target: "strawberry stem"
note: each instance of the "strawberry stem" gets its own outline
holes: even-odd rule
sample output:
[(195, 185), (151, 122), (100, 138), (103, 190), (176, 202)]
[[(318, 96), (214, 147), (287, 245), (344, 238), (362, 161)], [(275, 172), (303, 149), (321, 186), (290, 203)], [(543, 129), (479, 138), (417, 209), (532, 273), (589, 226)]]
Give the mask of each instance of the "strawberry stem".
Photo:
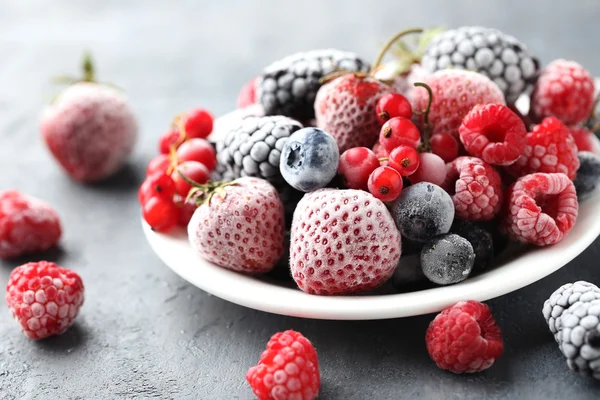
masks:
[(428, 102), (425, 110), (422, 112), (424, 124), (422, 132), (421, 139), (422, 143), (419, 147), (419, 152), (427, 152), (431, 150), (430, 141), (429, 141), (432, 129), (432, 127), (429, 121), (429, 114), (433, 98), (433, 93), (431, 88), (426, 83), (422, 82), (417, 82), (413, 84), (416, 87), (421, 87), (426, 89), (428, 93)]
[(390, 49), (393, 44), (398, 40), (404, 36), (409, 34), (422, 33), (424, 29), (420, 28), (411, 28), (413, 29), (408, 29), (400, 32), (395, 35), (386, 42), (378, 54), (371, 68), (371, 76), (375, 73), (379, 67), (385, 55)]

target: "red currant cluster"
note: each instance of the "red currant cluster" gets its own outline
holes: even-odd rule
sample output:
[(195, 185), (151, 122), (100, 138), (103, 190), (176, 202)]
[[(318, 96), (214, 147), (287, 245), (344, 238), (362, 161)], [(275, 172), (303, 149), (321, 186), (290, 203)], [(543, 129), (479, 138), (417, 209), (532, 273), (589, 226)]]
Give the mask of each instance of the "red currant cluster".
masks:
[(203, 184), (209, 181), (210, 172), (216, 165), (215, 149), (206, 139), (213, 130), (213, 116), (203, 108), (197, 108), (190, 111), (183, 115), (176, 117), (170, 129), (160, 137), (158, 145), (160, 154), (151, 160), (146, 171), (147, 177), (140, 187), (138, 193), (138, 198), (141, 205), (144, 220), (157, 232), (166, 232), (177, 225), (186, 226), (190, 219), (196, 207), (194, 203), (186, 200), (191, 187), (190, 181)]

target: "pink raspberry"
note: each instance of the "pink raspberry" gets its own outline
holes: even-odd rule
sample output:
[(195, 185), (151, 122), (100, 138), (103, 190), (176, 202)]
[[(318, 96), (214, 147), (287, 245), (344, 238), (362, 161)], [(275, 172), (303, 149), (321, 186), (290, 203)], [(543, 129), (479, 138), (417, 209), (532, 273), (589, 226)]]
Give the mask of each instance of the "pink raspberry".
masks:
[(12, 258), (27, 254), (45, 251), (56, 245), (61, 237), (62, 231), (58, 214), (50, 205), (38, 199), (24, 195), (14, 190), (0, 192), (0, 259)]
[(591, 152), (595, 152), (595, 145), (593, 136), (594, 134), (587, 129), (583, 127), (573, 127), (569, 129), (575, 141), (577, 148), (578, 152), (584, 152), (582, 151)]
[(548, 117), (543, 120), (541, 124), (534, 126), (532, 132), (527, 133), (526, 138), (527, 142), (522, 155), (515, 163), (505, 168), (513, 176), (518, 177), (537, 172), (552, 173), (564, 173), (571, 179), (575, 178), (577, 169), (579, 168), (579, 160), (577, 156), (577, 146), (568, 128), (556, 118), (552, 117)]
[(594, 97), (594, 80), (591, 74), (576, 62), (559, 59), (552, 62), (543, 69), (538, 79), (531, 98), (532, 102), (531, 111), (534, 117), (538, 119), (553, 116), (559, 119), (567, 125), (574, 125), (582, 122), (591, 114)]
[(541, 246), (551, 245), (560, 242), (575, 224), (578, 213), (578, 204), (575, 187), (572, 182), (564, 173), (535, 173), (519, 178), (514, 184), (510, 186), (507, 192), (505, 211), (502, 222), (502, 228), (512, 239)]
[(500, 104), (489, 104), (487, 105), (477, 105), (465, 116), (459, 129), (460, 139), (468, 153), (479, 158), (488, 163), (495, 165), (509, 165), (515, 162), (521, 155), (525, 147), (527, 130), (522, 119), (507, 107)]
[[(458, 129), (463, 119), (475, 105), (496, 104), (505, 104), (504, 96), (501, 90), (492, 80), (481, 74), (472, 71), (447, 69), (438, 71), (425, 78), (424, 82), (431, 87), (433, 94), (432, 103), (428, 119), (433, 126), (433, 134), (444, 133), (449, 133), (458, 138)], [(426, 88), (418, 87), (412, 91), (413, 101), (413, 108), (415, 112), (425, 110), (428, 102), (429, 96)]]
[(481, 221), (491, 220), (500, 210), (503, 198), (501, 176), (492, 166), (477, 158), (463, 156), (456, 159), (452, 162), (447, 164), (447, 175), (443, 187), (452, 197), (455, 207), (455, 212), (457, 217), (464, 220)]
[(73, 85), (63, 91), (56, 100), (42, 115), (41, 124), (42, 135), (50, 151), (68, 174), (77, 181), (86, 182), (98, 181), (106, 178), (121, 168), (133, 150), (137, 136), (137, 127), (135, 118), (126, 100), (121, 93), (110, 87), (93, 83), (81, 82)]
[(379, 286), (391, 277), (399, 261), (401, 252), (401, 236), (390, 213), (382, 202), (369, 193), (359, 190), (323, 189), (306, 194), (298, 204), (294, 213), (291, 230), (290, 259), (290, 269), (293, 277), (300, 289), (308, 293), (327, 295), (345, 294), (369, 290)]
[(21, 326), (25, 334), (30, 338), (36, 340), (63, 333), (71, 326), (79, 311), (84, 301), (84, 287), (81, 279), (78, 274), (70, 270), (59, 267), (53, 263), (44, 261), (25, 264), (14, 269), (11, 274), (6, 289), (6, 301), (13, 316)]

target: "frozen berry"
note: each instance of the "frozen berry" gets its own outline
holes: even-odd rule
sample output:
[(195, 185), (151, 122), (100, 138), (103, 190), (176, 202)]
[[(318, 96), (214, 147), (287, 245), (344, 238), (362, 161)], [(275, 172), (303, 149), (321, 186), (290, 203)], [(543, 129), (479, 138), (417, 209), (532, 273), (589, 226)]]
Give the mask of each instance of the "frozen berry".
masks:
[(174, 204), (173, 200), (160, 197), (153, 197), (146, 200), (142, 208), (143, 217), (147, 224), (151, 227), (153, 231), (162, 232), (167, 232), (173, 228), (179, 222), (179, 208)]
[(372, 148), (372, 150), (375, 155), (378, 159), (383, 158), (387, 158), (389, 154), (389, 153), (382, 144), (381, 144), (378, 140)]
[(438, 155), (431, 153), (421, 153), (419, 156), (419, 168), (412, 174), (408, 178), (413, 185), (420, 182), (428, 182), (437, 185), (442, 185), (446, 178), (446, 167), (444, 161)]
[(392, 283), (395, 289), (401, 292), (417, 289), (429, 282), (423, 273), (420, 260), (420, 253), (415, 254), (405, 255), (406, 249), (405, 250), (406, 241), (403, 242), (403, 254), (399, 263), (392, 277)]
[(368, 181), (369, 177), (374, 170), (380, 166), (380, 162), (374, 152), (367, 148), (363, 147), (357, 147), (346, 150), (340, 157), (339, 162), (338, 174), (341, 176), (344, 187), (351, 189), (359, 189), (367, 191), (368, 189)]
[(246, 374), (246, 378), (258, 400), (274, 400), (278, 399), (285, 400), (313, 400), (317, 398), (320, 387), (320, 373), (317, 353), (311, 342), (301, 334), (292, 330), (274, 334), (267, 344), (266, 349), (261, 355), (258, 365), (251, 367)]
[(392, 118), (401, 117), (408, 119), (412, 118), (412, 107), (409, 101), (402, 95), (398, 93), (390, 93), (381, 97), (377, 103), (376, 108), (376, 112), (377, 116), (381, 122), (383, 124)]
[(12, 258), (27, 254), (41, 252), (49, 249), (57, 244), (62, 234), (61, 226), (58, 214), (50, 205), (38, 199), (20, 193), (14, 190), (0, 192), (0, 258), (5, 259)]
[(146, 170), (146, 176), (150, 176), (156, 173), (166, 173), (168, 169), (172, 163), (168, 156), (164, 154), (160, 154), (152, 159), (149, 163)]
[(178, 224), (183, 227), (187, 227), (194, 213), (199, 206), (191, 199), (186, 202), (185, 203), (181, 197), (175, 201), (175, 205), (180, 209), (179, 213), (179, 217)]
[(455, 137), (449, 134), (437, 134), (430, 137), (430, 142), (431, 152), (436, 155), (440, 157), (443, 161), (447, 163), (452, 161), (458, 157), (459, 151), (459, 144)]
[(244, 108), (256, 104), (256, 86), (258, 78), (255, 77), (244, 85), (240, 91), (237, 97), (237, 108)]
[(175, 183), (169, 175), (163, 174), (155, 174), (148, 177), (141, 185), (138, 192), (138, 201), (143, 205), (146, 201), (152, 197), (161, 197), (168, 200), (172, 199), (176, 191)]
[(429, 354), (435, 363), (442, 369), (457, 373), (471, 373), (483, 371), (491, 366), (503, 353), (504, 349), (501, 331), (497, 325), (487, 305), (474, 301), (462, 301), (444, 310), (436, 316), (429, 326), (426, 333), (426, 343)]
[(6, 290), (6, 301), (13, 316), (20, 325), (25, 335), (34, 340), (43, 339), (50, 336), (64, 333), (73, 323), (84, 301), (84, 285), (79, 275), (73, 271), (59, 267), (52, 262), (40, 261), (22, 265), (14, 269), (10, 275)]
[(595, 152), (594, 134), (585, 128), (581, 127), (575, 127), (570, 129), (571, 134), (575, 141), (577, 148), (578, 152)]
[(175, 146), (175, 148), (182, 143), (182, 139), (179, 131), (175, 129), (170, 129), (162, 135), (159, 139), (158, 145), (158, 149), (160, 154), (167, 155), (171, 153), (171, 148)]
[(183, 126), (186, 138), (190, 139), (197, 138), (203, 139), (208, 137), (211, 133), (213, 129), (213, 117), (207, 110), (200, 108), (199, 108), (188, 111), (183, 117)]
[(600, 156), (590, 152), (579, 152), (578, 157), (580, 162), (580, 166), (577, 172), (577, 176), (573, 181), (577, 194), (577, 197), (580, 202), (590, 197), (593, 192), (600, 182)]
[(404, 177), (412, 175), (419, 167), (420, 160), (418, 152), (413, 147), (401, 145), (392, 151), (389, 156), (389, 166), (399, 172), (401, 176), (405, 176)]
[(335, 140), (325, 131), (310, 127), (301, 129), (293, 133), (284, 144), (281, 153), (279, 164), (281, 174), (288, 184), (298, 190), (305, 192), (310, 192), (325, 187), (337, 174), (339, 163), (339, 150)]
[(391, 209), (394, 220), (402, 235), (408, 239), (420, 242), (424, 242), (433, 237), (442, 234), (448, 233), (452, 224), (454, 217), (454, 206), (450, 197), (441, 187), (430, 183), (423, 182), (410, 186), (403, 190), (399, 198), (392, 204)]
[(470, 221), (463, 221), (456, 219), (451, 228), (451, 233), (454, 233), (468, 240), (472, 247), (475, 254), (475, 258), (473, 268), (476, 270), (482, 270), (486, 268), (491, 264), (494, 257), (494, 244), (493, 235), (487, 230), (478, 224)]
[(476, 105), (464, 118), (459, 128), (460, 139), (468, 153), (488, 163), (495, 165), (509, 165), (513, 163), (521, 156), (526, 144), (526, 128), (522, 119), (506, 106), (499, 104), (490, 104), (486, 105)]
[(177, 156), (180, 161), (194, 161), (202, 163), (209, 171), (215, 167), (216, 161), (215, 151), (212, 145), (207, 140), (199, 138), (194, 138), (188, 140), (181, 144), (177, 150)]
[(381, 166), (374, 170), (371, 174), (368, 181), (368, 188), (370, 193), (375, 197), (385, 202), (390, 202), (394, 200), (399, 196), (403, 186), (402, 178), (399, 172), (393, 168), (385, 166)]
[(379, 142), (382, 143), (386, 151), (390, 152), (395, 148), (401, 145), (405, 145), (413, 147), (417, 146), (420, 140), (420, 133), (416, 125), (407, 118), (395, 117), (386, 122), (381, 129), (379, 138)]
[(192, 186), (180, 175), (184, 175), (187, 179), (199, 184), (205, 184), (210, 179), (210, 173), (204, 164), (194, 161), (185, 161), (178, 166), (171, 176), (176, 185), (176, 192), (180, 197), (186, 198)]
[(506, 212), (503, 218), (503, 229), (512, 239), (541, 246), (551, 245), (560, 242), (575, 224), (578, 212), (578, 205), (575, 188), (571, 181), (565, 174), (557, 173), (548, 174), (542, 173), (537, 173), (522, 177), (509, 187), (506, 197)]
[(440, 285), (447, 285), (457, 283), (466, 279), (470, 274), (474, 264), (475, 258), (475, 254), (472, 246), (468, 240), (456, 234), (446, 234), (432, 238), (426, 242), (421, 251), (421, 266), (426, 277), (431, 281)]

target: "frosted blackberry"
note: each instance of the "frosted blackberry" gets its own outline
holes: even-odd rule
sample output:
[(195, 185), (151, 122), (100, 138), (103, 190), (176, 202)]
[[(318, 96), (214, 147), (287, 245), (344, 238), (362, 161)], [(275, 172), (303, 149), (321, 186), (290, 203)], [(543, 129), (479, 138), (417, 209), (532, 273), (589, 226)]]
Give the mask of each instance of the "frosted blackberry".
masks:
[(305, 192), (313, 191), (324, 187), (336, 176), (339, 162), (339, 150), (336, 141), (327, 133), (319, 129), (310, 127), (301, 129), (292, 134), (284, 145), (281, 153), (280, 164), (280, 172), (288, 184), (298, 190)]
[(257, 82), (256, 97), (259, 103), (263, 106), (266, 115), (285, 115), (304, 122), (314, 118), (314, 105), (316, 94), (321, 85), (320, 79), (336, 71), (363, 72), (368, 72), (370, 66), (354, 53), (331, 49), (295, 53), (267, 66)]
[(474, 269), (482, 270), (488, 267), (491, 263), (494, 257), (494, 246), (493, 235), (488, 231), (476, 223), (468, 221), (455, 220), (451, 228), (451, 232), (455, 233), (469, 241), (473, 248), (475, 254)]
[(431, 281), (437, 284), (444, 285), (457, 283), (467, 278), (471, 272), (475, 261), (475, 254), (473, 248), (467, 239), (455, 234), (448, 234), (435, 237), (426, 242), (421, 252), (421, 267), (425, 276)]
[(577, 302), (589, 302), (593, 300), (600, 299), (600, 290), (596, 285), (583, 281), (578, 281), (574, 283), (568, 283), (562, 286), (552, 293), (548, 300), (545, 301), (542, 312), (547, 323), (557, 342), (559, 341), (558, 333), (561, 327), (561, 317), (565, 310)]
[(576, 189), (578, 200), (582, 201), (590, 197), (593, 192), (600, 182), (600, 157), (594, 153), (588, 152), (579, 152), (578, 156), (580, 163), (579, 169), (577, 170), (577, 174), (573, 182)]
[(495, 29), (480, 27), (461, 27), (456, 29), (448, 30), (438, 35), (429, 44), (422, 59), (422, 65), (430, 72), (448, 68), (463, 69), (475, 71), (485, 75), (494, 81), (504, 93), (507, 102), (513, 103), (521, 93), (529, 92), (538, 75), (539, 67), (538, 61), (530, 55), (525, 45), (513, 37)]
[(592, 376), (597, 379), (600, 379), (600, 299), (587, 302), (578, 302), (565, 310), (561, 318), (562, 324), (562, 328), (559, 334), (559, 347), (566, 358), (570, 369), (583, 375)]
[(264, 179), (279, 187), (283, 180), (279, 171), (280, 155), (285, 143), (291, 134), (303, 127), (300, 123), (292, 119), (281, 116), (257, 117), (250, 116), (240, 120), (238, 125), (227, 132), (224, 136), (223, 140), (218, 142), (216, 146), (217, 152), (217, 169), (222, 177), (229, 179), (234, 179), (245, 176), (250, 176)]
[(449, 232), (454, 216), (454, 206), (451, 197), (440, 187), (431, 183), (425, 182), (420, 182), (403, 190), (399, 198), (393, 202), (391, 208), (392, 214), (396, 224), (402, 235), (410, 240), (420, 242), (424, 242), (435, 236)]

